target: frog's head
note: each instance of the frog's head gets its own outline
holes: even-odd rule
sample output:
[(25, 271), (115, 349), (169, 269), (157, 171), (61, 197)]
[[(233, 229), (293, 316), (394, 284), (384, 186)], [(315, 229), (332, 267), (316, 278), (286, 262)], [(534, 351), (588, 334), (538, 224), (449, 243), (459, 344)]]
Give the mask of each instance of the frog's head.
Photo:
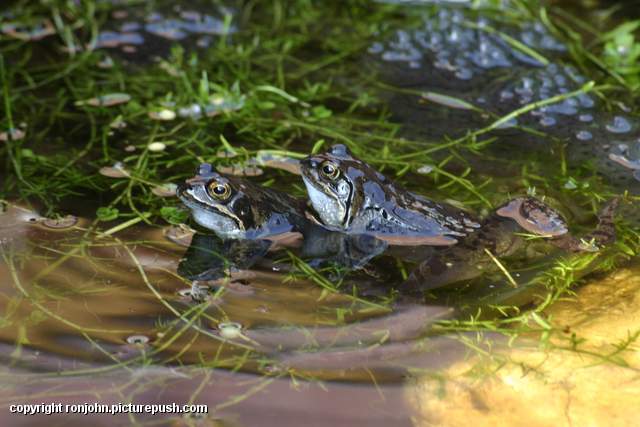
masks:
[(241, 238), (245, 236), (247, 230), (255, 226), (251, 193), (252, 187), (248, 184), (234, 178), (222, 175), (212, 170), (211, 165), (205, 163), (200, 166), (195, 176), (185, 181), (185, 183), (178, 186), (176, 193), (185, 206), (189, 208), (195, 221), (200, 225), (213, 231), (222, 238)]
[(340, 229), (346, 229), (350, 224), (353, 218), (358, 212), (363, 202), (364, 184), (367, 180), (379, 178), (370, 166), (352, 156), (344, 145), (339, 144), (331, 147), (327, 152), (309, 156), (301, 162), (301, 172), (312, 204), (320, 219), (325, 225)]

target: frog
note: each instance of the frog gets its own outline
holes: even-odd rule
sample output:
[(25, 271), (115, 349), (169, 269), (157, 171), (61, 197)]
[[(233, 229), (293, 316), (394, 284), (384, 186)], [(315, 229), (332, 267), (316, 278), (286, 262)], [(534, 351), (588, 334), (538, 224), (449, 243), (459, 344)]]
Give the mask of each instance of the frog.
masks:
[(344, 144), (335, 144), (326, 153), (312, 154), (301, 161), (301, 174), (309, 196), (310, 201), (321, 222), (328, 228), (350, 233), (367, 233), (395, 244), (445, 246), (455, 245), (460, 240), (480, 227), (480, 223), (467, 212), (445, 203), (436, 202), (418, 194), (409, 191), (390, 180), (371, 166), (352, 155)]
[[(387, 244), (370, 235), (346, 234), (329, 230), (322, 226), (307, 206), (307, 201), (284, 192), (258, 185), (245, 178), (229, 176), (216, 172), (210, 164), (200, 164), (195, 175), (177, 188), (177, 195), (185, 206), (190, 209), (195, 222), (209, 231), (214, 231), (214, 237), (199, 232), (195, 234), (179, 270), (182, 276), (191, 280), (213, 280), (224, 276), (227, 269), (248, 269), (265, 257), (269, 251), (275, 251), (281, 247), (295, 248), (301, 257), (307, 258), (312, 266), (336, 264), (349, 270), (357, 270), (363, 268), (369, 260), (386, 250)], [(294, 235), (293, 239), (282, 238), (287, 234)]]
[(177, 187), (176, 195), (190, 211), (195, 222), (206, 229), (212, 231), (222, 239), (259, 239), (302, 230), (309, 222), (306, 202), (287, 193), (261, 186), (243, 178), (217, 173), (209, 163), (203, 163), (198, 167), (196, 175)]
[(581, 238), (573, 237), (561, 213), (538, 198), (529, 195), (516, 197), (504, 203), (483, 220), (478, 220), (467, 212), (449, 205), (432, 201), (423, 196), (412, 193), (393, 183), (369, 165), (353, 156), (343, 144), (333, 145), (326, 153), (310, 155), (301, 162), (301, 172), (310, 200), (320, 219), (326, 226), (347, 232), (371, 233), (383, 240), (389, 234), (392, 245), (426, 245), (440, 250), (422, 250), (418, 252), (417, 266), (411, 274), (405, 289), (431, 289), (478, 276), (483, 268), (495, 265), (496, 257), (510, 256), (522, 248), (527, 240), (523, 235), (545, 240), (566, 252), (596, 251), (616, 240), (613, 218), (618, 203), (617, 199), (610, 201), (599, 214), (600, 223), (593, 232)]

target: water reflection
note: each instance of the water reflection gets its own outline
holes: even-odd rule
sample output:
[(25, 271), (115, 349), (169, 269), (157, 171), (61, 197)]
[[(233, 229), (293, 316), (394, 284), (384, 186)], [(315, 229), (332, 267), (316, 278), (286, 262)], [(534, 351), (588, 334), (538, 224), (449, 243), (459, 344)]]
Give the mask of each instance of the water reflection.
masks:
[[(295, 265), (282, 262), (284, 250), (273, 241), (220, 240), (216, 237), (197, 234), (192, 238), (188, 249), (167, 239), (165, 231), (134, 227), (113, 234), (108, 230), (94, 231), (85, 220), (77, 220), (66, 228), (50, 227), (34, 213), (9, 204), (3, 218), (3, 276), (8, 279), (3, 290), (5, 312), (12, 314), (0, 332), (1, 340), (85, 363), (121, 364), (146, 361), (167, 364), (207, 363), (214, 367), (230, 367), (256, 372), (321, 370), (319, 377), (363, 379), (372, 374), (382, 380), (402, 377), (407, 368), (402, 360), (413, 360), (420, 351), (416, 343), (436, 320), (450, 317), (453, 313), (450, 308), (420, 304), (410, 300), (390, 304), (381, 299), (390, 289), (389, 284), (381, 284), (375, 276), (369, 276), (370, 286), (379, 289), (368, 298), (357, 292), (364, 276), (350, 277), (349, 271), (366, 276), (368, 272), (358, 272), (370, 259), (383, 252), (387, 245), (375, 239), (313, 230), (297, 253), (318, 266), (329, 265), (340, 274), (335, 280), (344, 282), (344, 292), (331, 291), (296, 273)], [(222, 331), (221, 325), (237, 321), (241, 328), (234, 337)], [(204, 291), (203, 298), (194, 298), (194, 288)]]

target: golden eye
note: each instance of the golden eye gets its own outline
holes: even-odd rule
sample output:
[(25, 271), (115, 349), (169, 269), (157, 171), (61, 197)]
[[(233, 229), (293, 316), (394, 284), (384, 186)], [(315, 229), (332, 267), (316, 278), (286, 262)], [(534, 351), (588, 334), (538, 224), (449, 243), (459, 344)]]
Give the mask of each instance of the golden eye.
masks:
[(339, 174), (339, 170), (337, 166), (333, 162), (327, 161), (326, 161), (321, 164), (320, 170), (323, 175), (332, 180), (337, 178)]
[(212, 181), (208, 186), (210, 194), (214, 197), (221, 200), (225, 200), (229, 197), (231, 193), (231, 189), (228, 183), (221, 183), (216, 181)]

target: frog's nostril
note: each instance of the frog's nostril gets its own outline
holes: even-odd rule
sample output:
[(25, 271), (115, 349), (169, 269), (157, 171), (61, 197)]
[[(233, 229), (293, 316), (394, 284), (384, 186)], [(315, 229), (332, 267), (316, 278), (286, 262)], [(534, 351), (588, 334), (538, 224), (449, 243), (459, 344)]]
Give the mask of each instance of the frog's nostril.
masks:
[(300, 163), (303, 167), (312, 168), (316, 167), (317, 166), (317, 162), (310, 158), (305, 158), (300, 161)]
[(314, 168), (318, 168), (321, 162), (314, 158), (310, 158), (312, 159), (308, 159), (308, 163), (310, 167)]

